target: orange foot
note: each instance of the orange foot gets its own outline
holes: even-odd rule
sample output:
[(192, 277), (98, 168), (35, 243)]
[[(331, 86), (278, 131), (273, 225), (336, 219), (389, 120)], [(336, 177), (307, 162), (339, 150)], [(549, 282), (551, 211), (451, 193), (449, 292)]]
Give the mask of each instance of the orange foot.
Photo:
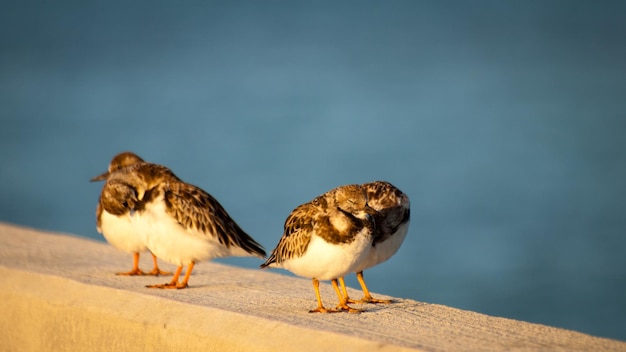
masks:
[(363, 312), (363, 310), (357, 309), (351, 307), (346, 304), (338, 304), (335, 309), (337, 310), (335, 311), (341, 312), (341, 311), (350, 313), (354, 314), (358, 314), (362, 312)]
[(320, 306), (315, 309), (311, 310), (309, 310), (309, 313), (334, 313), (339, 312), (336, 310), (328, 309), (322, 306)]
[(152, 285), (148, 285), (145, 287), (149, 288), (168, 289), (183, 289), (188, 287), (189, 286), (185, 283), (175, 283), (169, 282), (171, 283)]
[(127, 272), (120, 272), (116, 273), (116, 275), (121, 276), (136, 276), (145, 275), (145, 273), (141, 270), (137, 268)]
[(158, 268), (154, 268), (153, 270), (148, 273), (144, 274), (145, 275), (158, 276), (163, 275), (167, 276), (168, 275), (172, 275), (172, 272), (170, 272), (164, 271)]
[(180, 284), (178, 280), (182, 270), (182, 265), (178, 266), (178, 267), (171, 281), (165, 284), (151, 285), (145, 286), (148, 288), (171, 289), (183, 289), (188, 287), (188, 281), (194, 265), (194, 262), (191, 262), (188, 267), (187, 271), (184, 278)]
[(393, 300), (387, 300), (372, 298), (374, 297), (370, 296), (368, 297), (363, 297), (361, 300), (352, 302), (350, 303), (362, 303), (381, 304), (388, 304), (393, 303)]

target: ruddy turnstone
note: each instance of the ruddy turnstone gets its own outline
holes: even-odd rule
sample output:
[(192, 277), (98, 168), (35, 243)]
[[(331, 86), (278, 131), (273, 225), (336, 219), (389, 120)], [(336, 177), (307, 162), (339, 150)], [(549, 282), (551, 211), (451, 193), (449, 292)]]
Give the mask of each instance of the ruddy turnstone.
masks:
[[(279, 267), (290, 271), (299, 276), (312, 278), (318, 305), (312, 312), (333, 312), (338, 311), (361, 312), (348, 306), (339, 289), (337, 279), (353, 271), (365, 257), (373, 240), (374, 224), (371, 215), (377, 212), (368, 206), (366, 192), (358, 185), (346, 185), (334, 189), (294, 209), (284, 223), (284, 233), (269, 258), (261, 267)], [(339, 303), (334, 311), (323, 306), (319, 290), (319, 280), (330, 280), (339, 298)]]
[[(143, 236), (144, 242), (150, 251), (161, 259), (178, 266), (170, 283), (146, 286), (152, 288), (165, 288), (182, 289), (188, 287), (188, 281), (195, 263), (219, 257), (234, 256), (252, 256), (265, 257), (265, 252), (261, 246), (237, 225), (218, 201), (200, 188), (182, 181), (167, 167), (149, 163), (139, 163), (116, 171), (109, 176), (106, 187), (119, 188), (115, 194), (124, 206), (133, 214), (131, 218), (135, 226)], [(185, 264), (188, 268), (181, 283), (177, 282)]]
[[(116, 192), (115, 187), (103, 187), (98, 203), (96, 211), (97, 229), (111, 245), (120, 250), (133, 254), (133, 267), (131, 271), (115, 273), (118, 275), (167, 275), (172, 274), (159, 269), (156, 256), (152, 255), (153, 261), (153, 270), (148, 273), (143, 272), (139, 267), (139, 263), (140, 253), (148, 250), (143, 241), (143, 237), (139, 235), (131, 222), (130, 211), (117, 202), (114, 196), (111, 192)], [(124, 152), (115, 156), (111, 161), (107, 171), (91, 179), (91, 182), (106, 180), (110, 174), (124, 167), (137, 164), (143, 162), (143, 159), (131, 152)]]
[(368, 204), (378, 212), (374, 215), (376, 227), (374, 238), (372, 245), (368, 252), (366, 259), (361, 262), (354, 270), (357, 274), (357, 278), (364, 293), (364, 297), (358, 301), (351, 300), (348, 295), (343, 277), (340, 280), (346, 301), (353, 303), (389, 303), (392, 301), (386, 300), (376, 299), (372, 297), (365, 283), (363, 276), (363, 271), (374, 266), (386, 261), (397, 252), (407, 234), (410, 220), (410, 204), (408, 196), (388, 182), (382, 181), (377, 181), (360, 185), (366, 191), (368, 199)]

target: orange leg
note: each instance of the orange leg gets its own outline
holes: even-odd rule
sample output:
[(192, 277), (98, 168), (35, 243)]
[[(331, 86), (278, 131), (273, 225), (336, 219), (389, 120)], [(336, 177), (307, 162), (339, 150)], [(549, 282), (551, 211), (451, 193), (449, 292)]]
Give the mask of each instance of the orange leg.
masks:
[(170, 282), (165, 284), (149, 285), (145, 286), (148, 288), (158, 288), (162, 289), (167, 288), (175, 288), (178, 284), (178, 279), (182, 271), (183, 266), (181, 265), (182, 266), (178, 266), (171, 281)]
[(188, 286), (188, 281), (190, 277), (192, 271), (195, 264), (194, 262), (191, 262), (188, 266), (185, 276), (181, 284), (177, 285), (176, 289), (180, 289), (187, 288)]
[(364, 297), (360, 300), (360, 302), (367, 303), (383, 303), (387, 304), (392, 302), (393, 301), (389, 300), (376, 299), (372, 297), (365, 283), (363, 276), (363, 271), (361, 271), (356, 274), (357, 275), (357, 279), (359, 282), (364, 293)]
[(346, 302), (347, 303), (360, 303), (355, 300), (351, 299), (348, 294), (346, 284), (345, 286), (345, 281), (343, 277), (339, 278), (339, 283), (341, 286), (343, 294), (344, 299)]
[(332, 279), (331, 284), (332, 282), (333, 288), (334, 288), (339, 299), (339, 303), (336, 307), (336, 309), (342, 311), (346, 311), (350, 313), (360, 313), (361, 311), (362, 310), (355, 309), (347, 305), (347, 303), (342, 294), (339, 288), (338, 283), (338, 279)]
[(183, 267), (182, 265), (178, 267), (171, 281), (165, 284), (151, 285), (145, 286), (149, 288), (172, 289), (183, 289), (188, 287), (188, 281), (195, 263), (193, 261), (188, 267), (187, 271), (182, 282), (183, 283), (178, 283), (178, 279), (182, 271)]
[(157, 258), (154, 254), (151, 253), (153, 260), (153, 270), (150, 272), (146, 274), (149, 275), (157, 276), (162, 275), (170, 275), (173, 273), (165, 271), (159, 269), (158, 265)]
[(139, 268), (139, 258), (140, 254), (137, 252), (138, 253), (133, 253), (133, 268), (131, 271), (127, 272), (119, 272), (115, 274), (117, 275), (125, 276), (129, 276), (144, 275), (144, 274)]
[(313, 313), (317, 312), (322, 313), (327, 313), (332, 312), (324, 307), (322, 303), (321, 296), (319, 290), (319, 282), (317, 279), (313, 278), (312, 280), (314, 289), (315, 291), (318, 304), (317, 308), (309, 311), (309, 313)]

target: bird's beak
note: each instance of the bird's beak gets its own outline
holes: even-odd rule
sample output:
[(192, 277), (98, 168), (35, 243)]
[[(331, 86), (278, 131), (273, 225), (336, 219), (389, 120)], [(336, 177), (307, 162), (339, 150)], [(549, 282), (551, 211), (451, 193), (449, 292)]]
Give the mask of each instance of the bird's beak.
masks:
[(94, 182), (106, 180), (108, 177), (110, 173), (107, 171), (100, 175), (94, 177), (90, 179), (90, 182)]

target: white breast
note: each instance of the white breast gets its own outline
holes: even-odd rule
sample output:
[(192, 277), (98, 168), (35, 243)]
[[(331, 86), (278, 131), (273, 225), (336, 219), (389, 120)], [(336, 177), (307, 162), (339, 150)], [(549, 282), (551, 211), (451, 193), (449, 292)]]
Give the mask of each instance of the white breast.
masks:
[(344, 244), (331, 244), (325, 241), (317, 235), (313, 235), (306, 251), (301, 257), (287, 260), (277, 265), (278, 266), (290, 271), (299, 276), (321, 280), (327, 280), (342, 277), (351, 272), (364, 260), (368, 252), (367, 248), (371, 246), (372, 240), (371, 230), (365, 228), (360, 232), (352, 243)]
[(408, 221), (398, 227), (397, 231), (383, 242), (378, 243), (370, 248), (365, 259), (357, 266), (354, 272), (359, 272), (377, 265), (386, 261), (394, 255), (400, 247), (408, 233), (409, 221)]
[(175, 265), (187, 265), (193, 262), (206, 261), (215, 258), (235, 255), (240, 256), (247, 256), (251, 255), (237, 247), (227, 247), (219, 243), (214, 235), (199, 233), (195, 230), (184, 228), (177, 220), (166, 213), (165, 203), (162, 196), (147, 204), (143, 212), (133, 215), (133, 221), (140, 230), (148, 249), (159, 258)]
[(100, 226), (101, 232), (108, 243), (120, 250), (131, 253), (142, 252), (147, 249), (144, 243), (143, 238), (135, 228), (128, 213), (120, 216), (116, 216), (109, 213), (105, 210), (103, 210), (100, 220), (101, 221)]

